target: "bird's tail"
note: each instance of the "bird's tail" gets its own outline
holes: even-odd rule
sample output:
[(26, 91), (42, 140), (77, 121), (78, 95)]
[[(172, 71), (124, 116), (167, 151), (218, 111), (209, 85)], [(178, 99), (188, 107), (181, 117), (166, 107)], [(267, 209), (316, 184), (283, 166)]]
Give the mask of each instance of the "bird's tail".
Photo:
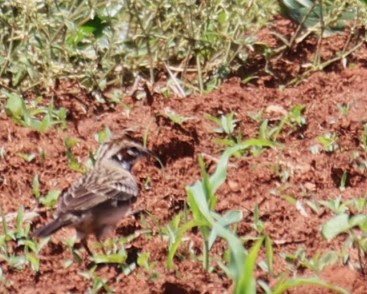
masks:
[(70, 224), (71, 224), (71, 220), (63, 220), (59, 218), (57, 218), (57, 219), (46, 225), (37, 229), (31, 233), (31, 236), (34, 237), (47, 237), (54, 233), (60, 229)]

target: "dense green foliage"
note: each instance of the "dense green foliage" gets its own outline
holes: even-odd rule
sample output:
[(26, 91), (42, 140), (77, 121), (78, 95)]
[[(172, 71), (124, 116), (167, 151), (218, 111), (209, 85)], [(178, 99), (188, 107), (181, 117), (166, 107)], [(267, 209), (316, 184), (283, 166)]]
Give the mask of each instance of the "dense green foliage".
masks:
[(214, 84), (219, 80), (225, 78), (235, 65), (246, 59), (255, 39), (247, 32), (256, 30), (270, 18), (276, 6), (268, 0), (254, 1), (154, 1), (150, 0), (124, 1), (109, 0), (105, 1), (34, 1), (3, 1), (0, 5), (0, 84), (5, 88), (24, 91), (36, 88), (41, 89), (53, 87), (56, 79), (74, 79), (80, 82), (90, 90), (98, 89), (103, 91), (109, 84), (120, 85), (125, 82), (130, 83), (139, 75), (153, 82), (161, 71), (168, 73), (174, 77), (178, 74), (184, 82), (186, 73), (194, 73), (201, 78), (195, 80), (194, 84), (203, 87), (210, 77)]

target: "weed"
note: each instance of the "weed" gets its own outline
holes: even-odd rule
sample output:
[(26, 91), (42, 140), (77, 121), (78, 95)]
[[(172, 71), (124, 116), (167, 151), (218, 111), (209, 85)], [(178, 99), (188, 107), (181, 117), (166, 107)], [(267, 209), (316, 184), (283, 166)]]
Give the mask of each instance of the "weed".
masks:
[(20, 207), (16, 214), (2, 215), (2, 233), (0, 236), (0, 261), (3, 260), (12, 268), (20, 270), (24, 269), (26, 266), (30, 265), (34, 272), (38, 272), (40, 268), (40, 261), (39, 254), (42, 248), (47, 244), (48, 240), (45, 239), (38, 243), (29, 238), (30, 222), (37, 214), (32, 212), (25, 213), (24, 208)]
[[(366, 266), (364, 261), (367, 254), (367, 217), (364, 213), (351, 216), (346, 212), (341, 212), (326, 222), (322, 228), (322, 233), (324, 237), (328, 240), (330, 240), (341, 234), (346, 234), (348, 237), (345, 242), (345, 247), (353, 247), (357, 248), (359, 261), (359, 268), (362, 273), (366, 274)], [(361, 232), (356, 234), (357, 229)]]
[(72, 151), (72, 148), (78, 144), (78, 140), (70, 137), (67, 137), (64, 142), (66, 149), (66, 154), (68, 161), (68, 165), (70, 169), (81, 173), (85, 173), (87, 171), (86, 170), (79, 162), (77, 158)]
[[(178, 1), (174, 6), (167, 0), (160, 2), (137, 0), (124, 3), (110, 0), (103, 2), (92, 0), (78, 3), (65, 1), (48, 3), (46, 10), (44, 4), (30, 5), (12, 1), (4, 3), (1, 8), (2, 16), (0, 35), (3, 36), (0, 48), (0, 75), (1, 84), (10, 90), (23, 91), (53, 87), (56, 79), (72, 79), (78, 81), (91, 92), (98, 101), (107, 102), (102, 92), (112, 85), (119, 87), (128, 84), (134, 84), (134, 80), (148, 75), (150, 84), (156, 80), (158, 72), (166, 72), (171, 84), (173, 79), (185, 93), (186, 89), (202, 91), (213, 89), (226, 77), (245, 62), (256, 41), (248, 32), (265, 24), (277, 7), (272, 1), (263, 0), (249, 4), (245, 1), (233, 2), (197, 2)], [(118, 93), (108, 98), (114, 103), (119, 103), (122, 96)], [(171, 87), (168, 82), (166, 88)]]
[(321, 200), (320, 199), (319, 204), (328, 208), (334, 212), (335, 213), (340, 213), (344, 212), (348, 210), (347, 204), (346, 203), (342, 201), (342, 197), (341, 196), (337, 197), (338, 198), (327, 200)]
[(151, 262), (149, 261), (150, 257), (150, 253), (148, 252), (142, 252), (144, 253), (139, 253), (137, 261), (137, 263), (140, 267), (144, 267), (145, 269), (150, 275), (149, 279), (152, 280), (156, 279), (158, 278), (158, 274), (155, 270), (157, 266), (158, 262)]
[(217, 118), (208, 114), (207, 117), (212, 121), (217, 124), (218, 128), (214, 131), (221, 134), (225, 134), (227, 136), (232, 136), (234, 132), (237, 125), (238, 120), (234, 118), (235, 114), (232, 112), (226, 115), (221, 115), (221, 118)]
[(108, 280), (102, 278), (96, 274), (96, 272), (97, 266), (93, 266), (92, 268), (87, 271), (83, 272), (80, 272), (79, 275), (85, 278), (91, 282), (91, 286), (88, 290), (87, 293), (100, 293), (102, 290), (107, 293), (114, 293), (115, 291), (109, 286), (108, 285)]
[(49, 102), (47, 107), (40, 104), (43, 99), (40, 97), (32, 101), (25, 101), (23, 97), (14, 93), (10, 93), (6, 95), (8, 98), (5, 107), (8, 116), (12, 119), (18, 124), (36, 130), (41, 133), (44, 133), (50, 130), (54, 125), (59, 125), (64, 128), (66, 127), (66, 119), (67, 113), (66, 109), (62, 108), (58, 109), (54, 109), (53, 101)]
[(163, 114), (163, 115), (167, 117), (173, 122), (179, 125), (181, 125), (185, 122), (194, 118), (192, 117), (186, 117), (179, 114), (173, 110), (169, 108), (165, 108)]
[(329, 153), (333, 152), (339, 148), (339, 146), (337, 142), (338, 140), (338, 136), (334, 133), (325, 133), (324, 135), (317, 137), (317, 141), (321, 144), (324, 150)]
[(327, 266), (335, 265), (340, 257), (336, 252), (332, 251), (328, 252), (323, 255), (318, 253), (309, 259), (306, 252), (304, 248), (300, 248), (293, 254), (282, 254), (286, 261), (291, 264), (298, 268), (306, 268), (318, 274)]

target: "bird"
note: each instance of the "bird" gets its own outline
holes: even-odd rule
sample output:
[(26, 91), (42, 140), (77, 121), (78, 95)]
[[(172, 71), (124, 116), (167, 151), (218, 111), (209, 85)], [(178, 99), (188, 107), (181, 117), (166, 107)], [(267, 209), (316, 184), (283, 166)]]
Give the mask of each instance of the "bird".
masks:
[(120, 220), (131, 212), (131, 206), (137, 200), (139, 193), (139, 188), (136, 180), (131, 171), (136, 161), (141, 157), (149, 156), (150, 152), (141, 144), (130, 138), (126, 133), (119, 136), (112, 137), (110, 140), (102, 144), (97, 154), (94, 168), (80, 178), (62, 193), (58, 205), (56, 213), (56, 219), (46, 225), (35, 230), (31, 235), (33, 237), (48, 237), (64, 227), (71, 227), (75, 228), (79, 240), (89, 255), (93, 255), (88, 246), (87, 241), (88, 236), (94, 235), (98, 241), (110, 232), (115, 229)]

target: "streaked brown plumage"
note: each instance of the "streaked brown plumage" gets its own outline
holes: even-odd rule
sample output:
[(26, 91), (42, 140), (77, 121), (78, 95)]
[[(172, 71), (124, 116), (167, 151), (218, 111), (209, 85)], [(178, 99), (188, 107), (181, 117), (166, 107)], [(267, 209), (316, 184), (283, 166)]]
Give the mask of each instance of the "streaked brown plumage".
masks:
[(86, 248), (89, 254), (91, 254), (86, 243), (86, 239), (88, 235), (93, 234), (99, 239), (115, 228), (118, 223), (129, 211), (131, 204), (136, 201), (139, 191), (137, 183), (134, 177), (131, 173), (131, 169), (135, 162), (139, 157), (148, 155), (149, 153), (142, 145), (124, 137), (117, 137), (102, 145), (98, 153), (95, 167), (90, 172), (83, 176), (63, 193), (60, 199), (57, 211), (57, 218), (52, 222), (34, 231), (32, 235), (38, 237), (45, 237), (54, 233), (63, 227), (70, 226), (75, 228), (82, 243)]

